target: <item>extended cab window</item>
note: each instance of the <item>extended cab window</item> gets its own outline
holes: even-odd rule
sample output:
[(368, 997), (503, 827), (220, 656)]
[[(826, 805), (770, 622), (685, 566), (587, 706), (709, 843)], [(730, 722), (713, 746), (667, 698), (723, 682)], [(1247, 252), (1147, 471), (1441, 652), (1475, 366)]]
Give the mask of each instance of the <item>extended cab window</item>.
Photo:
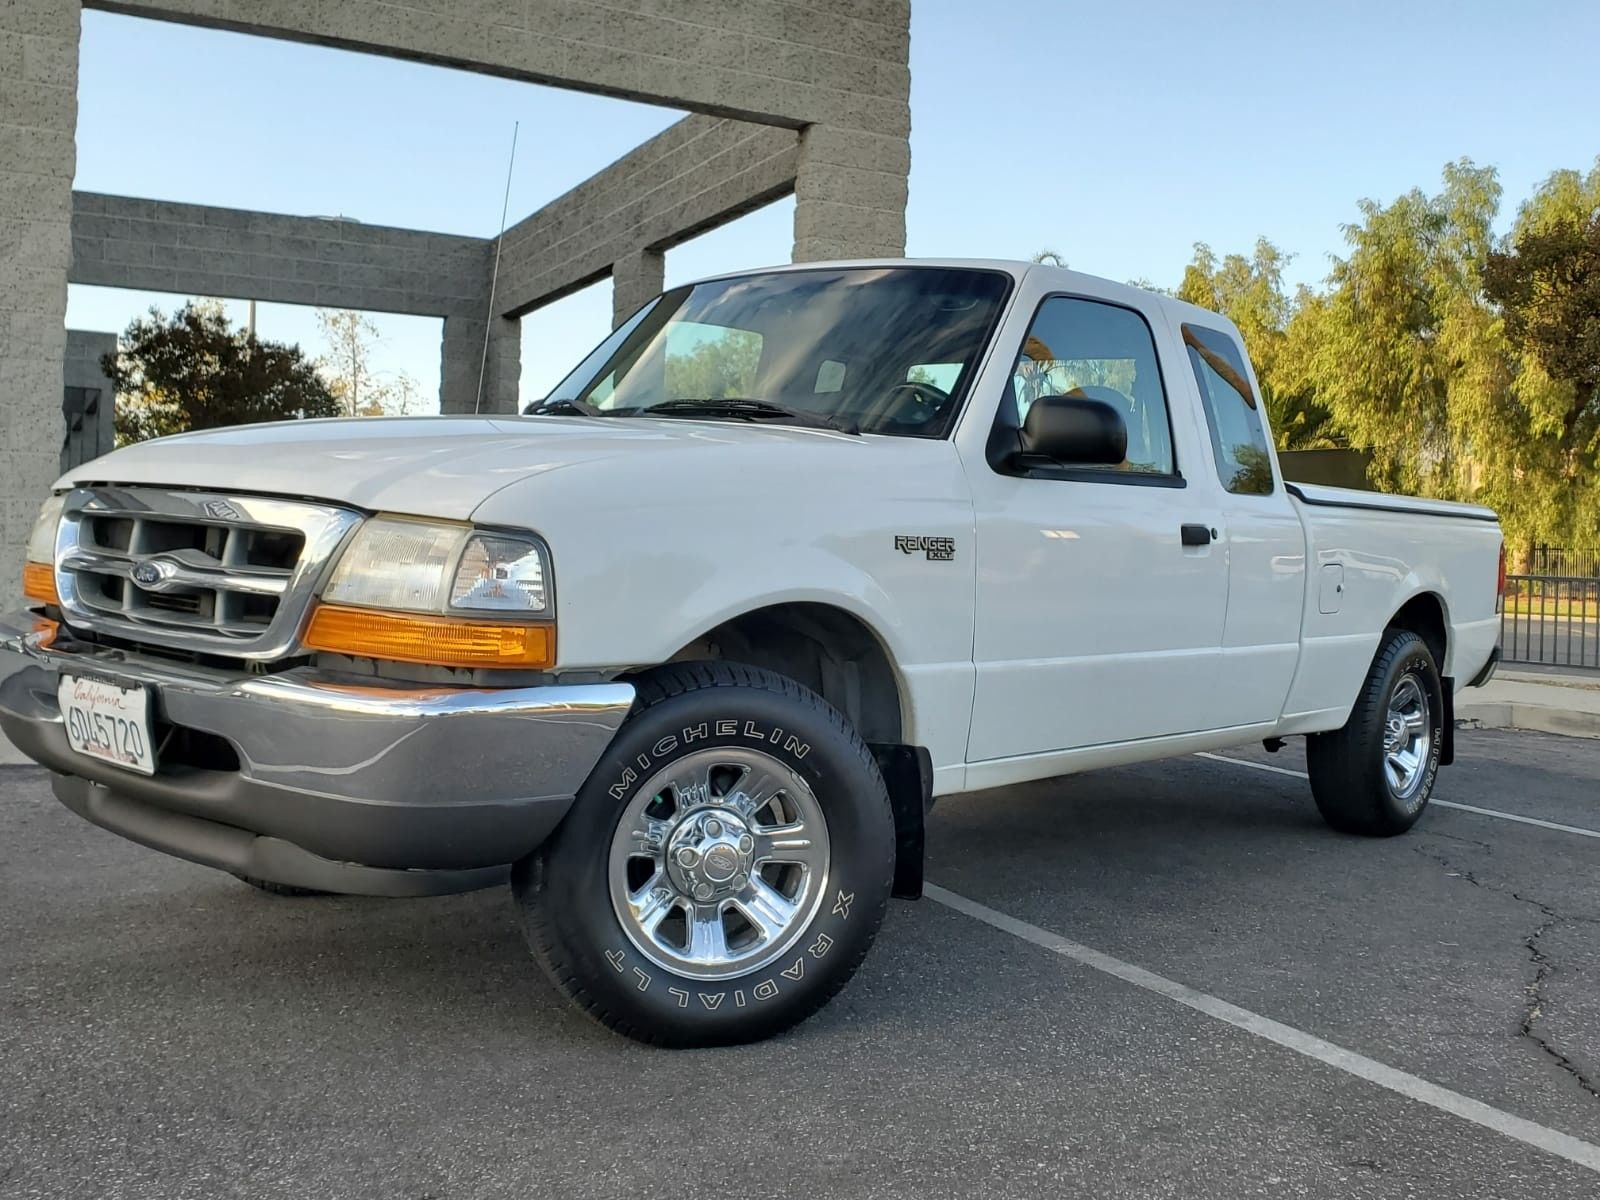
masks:
[(1274, 489), (1271, 461), (1257, 398), (1249, 382), (1242, 354), (1233, 338), (1218, 330), (1184, 324), (1182, 334), (1202, 400), (1220, 480), (1229, 493), (1269, 495)]
[(1153, 338), (1143, 318), (1131, 309), (1078, 298), (1054, 297), (1044, 301), (1028, 333), (1013, 370), (1011, 386), (1017, 424), (1021, 426), (1033, 401), (1042, 396), (1065, 396), (1103, 401), (1124, 419), (1128, 432), (1126, 458), (1120, 466), (1095, 468), (1172, 476), (1175, 467), (1168, 411)]

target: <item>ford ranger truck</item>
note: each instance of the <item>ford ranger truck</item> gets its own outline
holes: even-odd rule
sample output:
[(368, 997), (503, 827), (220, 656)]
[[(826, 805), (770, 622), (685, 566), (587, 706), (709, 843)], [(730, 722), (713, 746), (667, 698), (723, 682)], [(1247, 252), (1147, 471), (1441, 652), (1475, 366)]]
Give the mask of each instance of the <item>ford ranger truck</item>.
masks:
[(620, 1034), (673, 1047), (743, 1042), (780, 1032), (825, 1005), (862, 962), (891, 898), (921, 893), (924, 815), (935, 798), (1097, 768), (1304, 734), (1316, 806), (1341, 834), (1395, 836), (1416, 823), (1453, 748), (1452, 697), (1495, 669), (1501, 531), (1487, 508), (1286, 483), (1239, 332), (1215, 312), (1056, 267), (981, 260), (805, 264), (714, 278), (665, 292), (624, 322), (547, 397), (520, 415), (305, 421), (231, 428), (134, 444), (68, 472), (46, 500), (26, 550), (25, 607), (0, 629), (0, 727), (44, 767), (62, 804), (103, 829), (275, 892), (421, 896), (509, 882), (534, 956), (566, 997)]

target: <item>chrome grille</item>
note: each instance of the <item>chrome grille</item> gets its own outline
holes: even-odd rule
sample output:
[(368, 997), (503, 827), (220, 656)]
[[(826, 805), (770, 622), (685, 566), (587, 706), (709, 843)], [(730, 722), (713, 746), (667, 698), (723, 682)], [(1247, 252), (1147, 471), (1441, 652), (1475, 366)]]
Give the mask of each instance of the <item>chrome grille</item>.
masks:
[(67, 623), (151, 645), (254, 659), (279, 657), (292, 649), (312, 593), (337, 548), (361, 514), (329, 505), (262, 497), (154, 489), (105, 487), (77, 489), (67, 496), (56, 545), (56, 581)]

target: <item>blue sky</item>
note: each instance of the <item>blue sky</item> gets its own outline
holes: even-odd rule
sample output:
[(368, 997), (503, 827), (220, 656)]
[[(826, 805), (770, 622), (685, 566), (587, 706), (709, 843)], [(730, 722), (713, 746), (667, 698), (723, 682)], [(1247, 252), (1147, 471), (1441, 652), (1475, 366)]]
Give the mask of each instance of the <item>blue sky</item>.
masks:
[[(1267, 235), (1293, 256), (1291, 282), (1320, 280), (1360, 197), (1386, 200), (1413, 186), (1435, 187), (1443, 162), (1463, 155), (1499, 168), (1506, 195), (1501, 225), (1536, 183), (1556, 167), (1588, 168), (1600, 152), (1592, 48), (1600, 44), (1600, 6), (1579, 0), (1386, 0), (1311, 4), (1080, 3), (1075, 0), (912, 0), (913, 147), (907, 253), (1018, 258), (1051, 246), (1081, 271), (1174, 284), (1198, 239), (1226, 253)], [(521, 123), (510, 220), (530, 212), (680, 117), (679, 112), (367, 56), (87, 11), (81, 59), (77, 188), (492, 236), (498, 225), (512, 122)], [(609, 281), (523, 320), (524, 399), (543, 394), (609, 327)], [(668, 253), (667, 282), (789, 258), (793, 201), (783, 201)], [(374, 359), (381, 370), (410, 372), (431, 395), (438, 379), (438, 322), (386, 315)], [(175, 297), (73, 287), (69, 325), (117, 331), (152, 302), (175, 307)], [(264, 304), (260, 333), (321, 350), (311, 311)]]

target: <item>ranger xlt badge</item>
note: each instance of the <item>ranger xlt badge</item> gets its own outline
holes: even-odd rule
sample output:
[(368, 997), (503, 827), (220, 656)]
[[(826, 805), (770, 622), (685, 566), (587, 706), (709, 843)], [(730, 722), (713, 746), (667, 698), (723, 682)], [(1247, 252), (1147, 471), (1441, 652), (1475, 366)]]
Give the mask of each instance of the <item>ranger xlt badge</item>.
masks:
[(953, 537), (910, 535), (895, 535), (895, 548), (910, 556), (920, 551), (925, 552), (926, 559), (930, 561), (953, 561), (955, 550)]

